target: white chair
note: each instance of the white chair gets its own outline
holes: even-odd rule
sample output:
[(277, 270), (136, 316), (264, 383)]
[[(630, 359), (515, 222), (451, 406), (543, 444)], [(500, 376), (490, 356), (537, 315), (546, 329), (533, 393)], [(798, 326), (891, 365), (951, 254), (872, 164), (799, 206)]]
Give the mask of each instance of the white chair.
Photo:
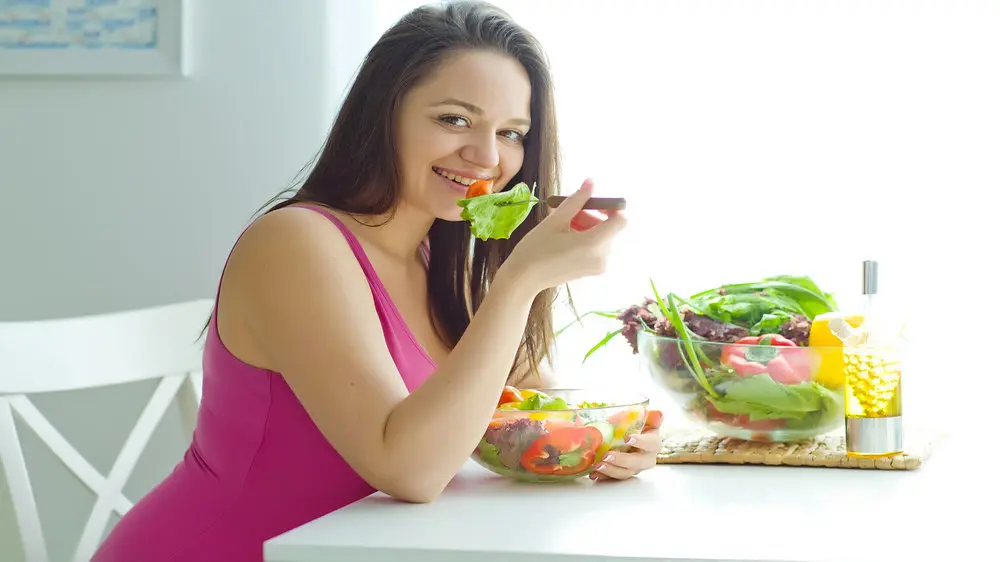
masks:
[[(186, 431), (192, 432), (201, 395), (201, 366), (203, 343), (199, 335), (214, 303), (206, 299), (137, 310), (54, 320), (0, 322), (0, 466), (6, 474), (26, 562), (49, 562), (34, 494), (13, 417), (15, 413), (97, 497), (71, 559), (75, 562), (87, 562), (96, 550), (113, 511), (122, 515), (133, 506), (121, 493), (150, 437), (174, 398), (178, 398)], [(84, 389), (156, 379), (161, 379), (124, 444), (107, 477), (100, 474), (40, 412), (28, 398), (33, 394)]]

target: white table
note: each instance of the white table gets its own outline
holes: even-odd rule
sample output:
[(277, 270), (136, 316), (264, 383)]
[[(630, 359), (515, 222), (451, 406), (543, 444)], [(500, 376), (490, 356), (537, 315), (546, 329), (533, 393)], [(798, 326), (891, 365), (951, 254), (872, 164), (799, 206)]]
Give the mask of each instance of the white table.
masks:
[(521, 562), (771, 561), (824, 562), (836, 561), (999, 560), (1000, 552), (983, 550), (998, 532), (995, 468), (982, 463), (970, 468), (953, 454), (964, 444), (956, 437), (937, 448), (933, 457), (917, 471), (731, 466), (662, 465), (630, 481), (610, 483), (522, 484), (499, 478), (470, 462), (435, 503), (419, 505), (401, 503), (378, 493), (269, 541), (265, 546), (266, 562), (350, 561), (355, 562)]

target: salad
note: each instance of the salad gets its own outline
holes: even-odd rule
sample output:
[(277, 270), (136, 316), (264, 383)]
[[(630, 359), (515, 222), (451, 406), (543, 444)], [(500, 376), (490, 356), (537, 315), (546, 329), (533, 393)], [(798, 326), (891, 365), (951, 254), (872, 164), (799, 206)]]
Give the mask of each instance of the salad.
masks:
[(819, 382), (816, 376), (821, 363), (830, 359), (829, 365), (842, 369), (841, 356), (827, 357), (828, 347), (809, 347), (816, 319), (837, 312), (837, 301), (807, 276), (779, 275), (755, 281), (721, 285), (684, 297), (669, 292), (664, 299), (651, 281), (653, 297), (615, 312), (588, 312), (616, 320), (621, 324), (588, 351), (585, 358), (619, 337), (627, 342), (634, 354), (641, 354), (652, 376), (676, 397), (680, 397), (688, 414), (712, 426), (751, 431), (784, 431), (816, 434), (843, 421), (843, 397), (832, 385)]
[(472, 235), (484, 241), (490, 239), (509, 239), (514, 230), (526, 219), (532, 208), (540, 201), (533, 194), (533, 190), (523, 182), (517, 184), (508, 190), (495, 193), (490, 193), (490, 183), (484, 180), (478, 180), (470, 185), (464, 199), (460, 199), (457, 203), (462, 209), (461, 218), (469, 222)]
[(531, 481), (547, 481), (568, 479), (587, 475), (609, 450), (627, 448), (625, 441), (627, 435), (640, 432), (645, 424), (646, 412), (645, 402), (622, 405), (600, 402), (567, 400), (572, 395), (559, 396), (536, 390), (520, 389), (510, 386), (504, 389), (495, 414), (472, 456), (480, 464), (498, 474)]

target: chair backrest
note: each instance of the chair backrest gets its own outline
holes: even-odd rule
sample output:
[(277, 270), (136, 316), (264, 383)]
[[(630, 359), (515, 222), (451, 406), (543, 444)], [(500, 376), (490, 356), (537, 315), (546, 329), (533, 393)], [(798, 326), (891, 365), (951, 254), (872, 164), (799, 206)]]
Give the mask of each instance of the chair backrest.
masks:
[[(214, 304), (209, 298), (195, 301), (106, 314), (48, 320), (0, 322), (0, 463), (9, 485), (26, 562), (49, 562), (36, 503), (14, 419), (15, 413), (97, 498), (74, 551), (73, 562), (87, 562), (96, 550), (113, 511), (123, 515), (133, 504), (121, 494), (140, 456), (168, 407), (178, 397), (186, 430), (193, 431), (201, 390), (201, 366), (203, 345), (198, 335)], [(149, 380), (161, 379), (127, 438), (108, 475), (103, 477), (59, 432), (30, 401), (30, 394), (85, 389)]]

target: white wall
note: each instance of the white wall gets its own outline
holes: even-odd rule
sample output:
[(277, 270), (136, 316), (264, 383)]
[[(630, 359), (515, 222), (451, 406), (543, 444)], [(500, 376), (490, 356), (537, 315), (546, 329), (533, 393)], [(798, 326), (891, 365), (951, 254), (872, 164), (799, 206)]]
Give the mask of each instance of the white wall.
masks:
[[(185, 80), (0, 80), (0, 320), (43, 318), (126, 309), (213, 295), (226, 252), (255, 210), (292, 180), (319, 148), (354, 62), (368, 46), (354, 47), (348, 22), (352, 9), (339, 3), (256, 0), (191, 1), (190, 34), (193, 75)], [(153, 386), (139, 386), (39, 398), (37, 405), (99, 471), (106, 473)], [(37, 495), (52, 559), (66, 561), (94, 500), (30, 431), (21, 428), (30, 470), (38, 479)], [(137, 500), (169, 471), (187, 445), (176, 410), (169, 412), (125, 491), (129, 499)], [(5, 483), (0, 474), (0, 561), (21, 560), (15, 551), (16, 529)], [(331, 45), (345, 50), (346, 65), (333, 65)]]

